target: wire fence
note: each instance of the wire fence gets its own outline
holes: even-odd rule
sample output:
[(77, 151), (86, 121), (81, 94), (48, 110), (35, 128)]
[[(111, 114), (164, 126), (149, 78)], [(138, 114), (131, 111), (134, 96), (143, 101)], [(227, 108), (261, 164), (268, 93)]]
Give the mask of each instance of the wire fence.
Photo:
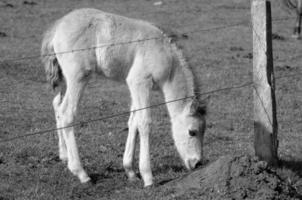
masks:
[(250, 82), (244, 83), (246, 84), (236, 86), (220, 88), (218, 89), (202, 93), (197, 94), (190, 96), (160, 103), (156, 104), (146, 107), (129, 111), (126, 111), (107, 116), (103, 117), (80, 122), (72, 124), (73, 125), (58, 128), (43, 130), (26, 134), (25, 135), (21, 135), (14, 137), (2, 140), (0, 140), (0, 143), (11, 141), (22, 138), (35, 135), (40, 135), (51, 132), (60, 130), (77, 126), (83, 126), (83, 125), (95, 122), (113, 118), (121, 116), (127, 115), (133, 112), (136, 112), (147, 109), (150, 109), (168, 104), (175, 103), (173, 102), (181, 101), (186, 99), (190, 99), (205, 95), (207, 95), (219, 92), (224, 91), (242, 88), (250, 86), (254, 83)]
[[(12, 57), (2, 58), (0, 59), (0, 63), (6, 62), (26, 60), (39, 59), (37, 58), (47, 57), (66, 54), (84, 51), (88, 51), (107, 47), (111, 47), (124, 45), (128, 45), (134, 43), (138, 43), (152, 40), (156, 40), (166, 38), (172, 38), (175, 36), (171, 35), (164, 35), (159, 37), (143, 38), (139, 39), (130, 41), (126, 41), (114, 43), (103, 44), (98, 46), (94, 46), (87, 48), (82, 48), (69, 50), (50, 54), (46, 54), (42, 55), (38, 54), (28, 56), (20, 57)], [(245, 21), (241, 22), (227, 25), (216, 26), (214, 27), (201, 29), (199, 28), (190, 31), (186, 31), (178, 33), (178, 34), (183, 35), (187, 35), (196, 33), (207, 32), (218, 30), (220, 30), (239, 26), (244, 25), (253, 29), (251, 25), (252, 24)], [(284, 17), (282, 18), (277, 18), (272, 20), (272, 22), (279, 22), (284, 21), (291, 20), (294, 18), (292, 17)]]
[[(5, 139), (0, 140), (0, 143), (5, 143), (13, 141), (19, 139), (29, 137), (29, 136), (40, 135), (64, 129), (77, 126), (82, 126), (91, 123), (104, 120), (127, 115), (133, 112), (137, 112), (146, 109), (150, 109), (172, 103), (186, 99), (199, 97), (199, 96), (212, 94), (224, 91), (250, 87), (254, 88), (254, 89), (258, 95), (254, 82), (250, 81), (245, 83), (237, 85), (226, 87), (220, 88), (206, 92), (197, 94), (183, 98), (156, 104), (143, 108), (127, 111), (117, 113), (99, 118), (92, 119), (79, 122), (73, 124), (69, 126), (57, 128), (52, 128), (28, 133), (23, 135), (19, 135)], [(87, 48), (73, 49), (68, 51), (53, 53), (54, 54), (35, 55), (20, 57), (14, 57), (0, 58), (0, 63), (15, 62), (25, 60), (38, 59), (42, 57), (46, 57), (59, 55), (93, 50), (107, 47), (111, 47), (131, 44), (166, 38), (173, 38), (173, 35), (169, 35), (165, 36), (164, 35), (159, 37), (143, 38), (136, 40), (113, 43), (103, 44), (98, 46), (94, 46)], [(208, 32), (243, 26), (249, 27), (253, 32), (255, 32), (251, 23), (251, 22), (242, 21), (242, 22), (208, 28), (201, 29), (199, 28), (189, 31), (185, 31), (177, 34), (183, 35), (187, 35), (204, 32)], [(278, 18), (271, 20), (274, 22), (280, 22), (294, 19), (291, 17), (285, 17), (283, 18)], [(302, 73), (296, 73), (294, 74), (288, 74), (290, 75), (276, 77), (275, 79), (287, 78), (288, 77), (301, 76)], [(267, 111), (265, 110), (268, 118), (271, 124), (272, 123)], [(263, 101), (258, 94), (259, 99), (263, 104)], [(298, 55), (295, 55), (298, 59), (302, 54)], [(266, 49), (263, 47), (264, 53)], [(266, 108), (263, 106), (264, 110)]]

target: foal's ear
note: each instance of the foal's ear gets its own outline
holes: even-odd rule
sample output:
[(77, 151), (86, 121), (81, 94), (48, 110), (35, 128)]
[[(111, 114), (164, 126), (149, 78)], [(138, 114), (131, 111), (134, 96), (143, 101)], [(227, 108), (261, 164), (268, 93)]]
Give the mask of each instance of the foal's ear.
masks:
[(199, 115), (203, 116), (207, 114), (207, 108), (208, 102), (210, 97), (208, 95), (208, 97), (202, 100), (197, 99), (199, 98), (194, 98), (191, 105), (190, 109), (190, 113), (193, 115)]

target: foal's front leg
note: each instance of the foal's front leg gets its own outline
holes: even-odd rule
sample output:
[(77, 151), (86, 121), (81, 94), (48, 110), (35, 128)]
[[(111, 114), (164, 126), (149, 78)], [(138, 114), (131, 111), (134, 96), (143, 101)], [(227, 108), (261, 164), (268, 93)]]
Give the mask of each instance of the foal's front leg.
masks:
[[(145, 110), (135, 111), (132, 124), (138, 125), (137, 126), (140, 138), (140, 146), (139, 163), (139, 167), (140, 173), (143, 179), (145, 187), (153, 184), (153, 179), (150, 162), (150, 153), (149, 140), (150, 128), (151, 118), (150, 109), (143, 109)], [(127, 79), (128, 85), (131, 93), (132, 103), (136, 105), (136, 109), (144, 108), (150, 106), (150, 91), (152, 87), (152, 80), (147, 79), (137, 80), (139, 76), (129, 76)], [(132, 135), (133, 146), (131, 147), (132, 151), (130, 152), (134, 152), (135, 138)], [(125, 154), (128, 148), (126, 144), (126, 149)], [(130, 133), (130, 126), (129, 128), (129, 135)], [(133, 155), (131, 154), (132, 159)], [(128, 138), (127, 141), (128, 144)]]
[[(137, 131), (138, 133), (137, 125), (135, 120), (136, 114), (135, 112), (131, 112), (130, 115), (128, 122), (128, 134), (126, 143), (125, 148), (123, 159), (123, 165), (127, 176), (130, 181), (133, 181), (137, 179), (133, 167), (134, 154), (135, 154), (136, 141)], [(131, 110), (134, 110), (135, 108), (134, 103), (136, 102), (132, 102)]]
[[(150, 143), (149, 139), (150, 131), (150, 125), (151, 123), (150, 110), (148, 109), (144, 110), (142, 110), (140, 114), (140, 118), (135, 118), (139, 120), (138, 125), (140, 140), (140, 148), (139, 161), (139, 165), (140, 173), (144, 181), (144, 185), (145, 187), (153, 184), (153, 178), (151, 169), (150, 156)], [(148, 104), (141, 104), (142, 105), (141, 109), (148, 106)]]

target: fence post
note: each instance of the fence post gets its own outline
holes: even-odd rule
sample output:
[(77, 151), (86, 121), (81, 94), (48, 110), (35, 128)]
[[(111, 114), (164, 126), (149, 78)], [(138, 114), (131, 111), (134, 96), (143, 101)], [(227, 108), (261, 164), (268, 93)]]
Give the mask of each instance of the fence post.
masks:
[(275, 86), (275, 82), (273, 68), (272, 36), (271, 23), (271, 9), (270, 2), (265, 0), (253, 0), (251, 8), (253, 36), (253, 75), (254, 89), (253, 93), (254, 99), (254, 147), (256, 156), (270, 164), (274, 165), (278, 163), (278, 154), (277, 156), (278, 142), (277, 136), (278, 128), (276, 114)]

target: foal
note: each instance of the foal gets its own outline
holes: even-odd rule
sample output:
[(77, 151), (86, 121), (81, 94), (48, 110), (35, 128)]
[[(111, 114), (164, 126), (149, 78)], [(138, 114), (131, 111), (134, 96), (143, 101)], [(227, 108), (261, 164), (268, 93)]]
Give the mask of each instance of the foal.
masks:
[[(206, 104), (196, 99), (186, 98), (195, 95), (194, 77), (181, 51), (172, 40), (165, 35), (161, 30), (150, 23), (103, 12), (95, 9), (80, 9), (72, 12), (55, 22), (53, 26), (45, 33), (42, 45), (42, 56), (47, 76), (53, 88), (65, 82), (67, 91), (60, 91), (53, 100), (53, 105), (56, 118), (57, 128), (68, 127), (58, 130), (59, 146), (59, 153), (60, 159), (68, 161), (68, 167), (72, 173), (78, 177), (82, 183), (88, 182), (90, 179), (81, 164), (74, 135), (74, 128), (70, 127), (73, 123), (84, 88), (92, 73), (97, 73), (101, 77), (116, 80), (126, 80), (132, 98), (131, 111), (150, 106), (150, 92), (154, 85), (163, 92), (166, 101), (182, 99), (176, 102), (167, 104), (172, 126), (173, 137), (178, 151), (186, 166), (189, 170), (194, 168), (201, 162), (205, 124)], [(149, 139), (151, 117), (149, 108), (131, 113), (128, 122), (129, 130), (123, 160), (123, 166), (130, 180), (136, 179), (133, 167), (136, 138), (138, 133), (140, 138), (139, 169), (145, 186), (151, 185), (153, 181), (150, 164)]]

